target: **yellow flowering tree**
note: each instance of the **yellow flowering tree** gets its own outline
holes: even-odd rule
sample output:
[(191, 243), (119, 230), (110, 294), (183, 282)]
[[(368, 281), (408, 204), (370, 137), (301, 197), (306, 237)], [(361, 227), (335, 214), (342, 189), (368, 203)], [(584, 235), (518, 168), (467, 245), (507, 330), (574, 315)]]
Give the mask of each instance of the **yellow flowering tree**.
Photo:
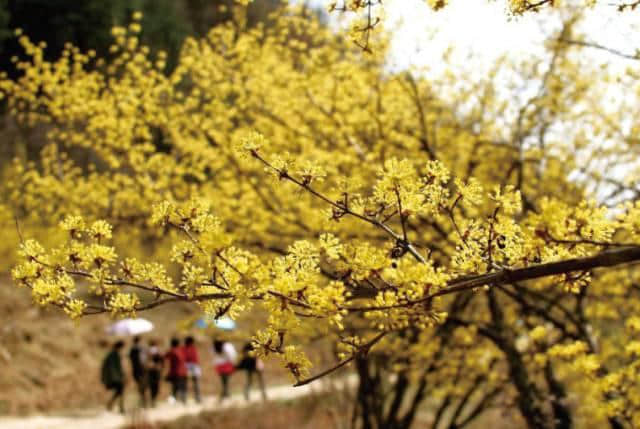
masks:
[[(585, 63), (563, 39), (572, 34), (576, 19), (567, 21), (549, 41), (546, 56), (522, 61), (499, 60), (490, 74), (466, 86), (463, 74), (393, 73), (385, 68), (384, 39), (368, 54), (325, 27), (304, 8), (289, 8), (274, 17), (274, 26), (247, 28), (243, 5), (238, 7), (232, 22), (213, 28), (205, 38), (186, 40), (175, 70), (165, 74), (166, 54), (153, 54), (138, 41), (139, 14), (128, 28), (114, 28), (110, 58), (100, 58), (71, 46), (54, 62), (44, 60), (43, 46), (19, 33), (18, 38), (30, 59), (16, 62), (21, 78), (0, 80), (0, 89), (10, 119), (29, 137), (46, 141), (38, 159), (17, 158), (3, 169), (1, 216), (7, 224), (15, 217), (20, 238), (19, 260), (12, 272), (15, 283), (30, 290), (36, 305), (59, 307), (73, 318), (107, 312), (119, 317), (178, 301), (191, 302), (207, 315), (235, 317), (250, 311), (265, 315), (265, 325), (253, 335), (258, 354), (278, 357), (300, 386), (354, 363), (360, 380), (355, 408), (363, 428), (408, 428), (428, 395), (436, 405), (432, 427), (465, 427), (490, 408), (501, 407), (516, 413), (515, 420), (532, 428), (554, 428), (595, 421), (615, 427), (633, 427), (640, 416), (636, 386), (639, 289), (640, 232), (637, 169), (628, 153), (638, 153), (637, 139), (631, 138), (637, 121), (623, 103), (603, 111), (597, 102), (614, 84), (613, 71)], [(336, 365), (315, 370), (304, 350), (305, 339), (321, 335), (336, 348)], [(527, 81), (536, 91), (524, 98), (494, 90), (506, 78)], [(621, 178), (600, 173), (598, 161), (630, 164)], [(631, 68), (618, 78), (631, 79), (638, 71)], [(613, 191), (603, 197), (593, 188)]]

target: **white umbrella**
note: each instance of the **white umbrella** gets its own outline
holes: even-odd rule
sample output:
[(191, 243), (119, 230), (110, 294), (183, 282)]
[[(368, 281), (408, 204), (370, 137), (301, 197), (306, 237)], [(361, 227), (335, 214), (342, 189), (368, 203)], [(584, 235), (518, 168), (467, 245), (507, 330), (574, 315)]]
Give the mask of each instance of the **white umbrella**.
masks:
[(223, 316), (217, 319), (214, 319), (210, 317), (205, 317), (198, 319), (195, 323), (197, 327), (201, 328), (205, 328), (212, 324), (217, 328), (223, 330), (230, 331), (235, 329), (236, 325), (234, 320), (227, 316)]
[(214, 325), (218, 328), (222, 330), (226, 330), (230, 331), (234, 329), (235, 329), (236, 325), (235, 321), (230, 318), (226, 316), (214, 320)]
[(153, 329), (153, 324), (149, 321), (145, 319), (139, 318), (135, 319), (127, 318), (128, 319), (123, 319), (107, 327), (107, 333), (112, 335), (125, 336), (133, 336), (138, 335), (149, 332)]

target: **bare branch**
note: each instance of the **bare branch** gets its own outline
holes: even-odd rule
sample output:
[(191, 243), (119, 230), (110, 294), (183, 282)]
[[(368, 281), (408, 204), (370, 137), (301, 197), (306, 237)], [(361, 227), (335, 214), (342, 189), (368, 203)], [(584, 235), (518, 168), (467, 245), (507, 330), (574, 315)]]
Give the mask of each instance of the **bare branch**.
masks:
[(369, 342), (361, 346), (348, 358), (341, 361), (337, 364), (332, 367), (304, 380), (301, 380), (294, 384), (294, 388), (295, 387), (303, 386), (328, 375), (351, 362), (357, 357), (362, 355), (366, 355), (374, 345), (382, 339), (389, 332), (381, 332)]
[(566, 39), (562, 38), (557, 40), (559, 41), (557, 42), (573, 45), (604, 51), (622, 58), (633, 60), (640, 60), (640, 57), (636, 54), (628, 54), (618, 50), (604, 46), (594, 42), (590, 42), (579, 40)]
[(442, 296), (487, 285), (497, 285), (535, 279), (555, 275), (564, 274), (576, 271), (585, 271), (602, 267), (610, 267), (640, 261), (640, 246), (632, 246), (603, 252), (593, 256), (534, 265), (513, 270), (505, 269), (494, 272), (473, 276), (467, 276), (450, 281), (447, 287), (417, 300), (395, 305), (372, 307), (345, 307), (347, 311), (367, 312), (409, 307), (427, 302), (438, 296)]

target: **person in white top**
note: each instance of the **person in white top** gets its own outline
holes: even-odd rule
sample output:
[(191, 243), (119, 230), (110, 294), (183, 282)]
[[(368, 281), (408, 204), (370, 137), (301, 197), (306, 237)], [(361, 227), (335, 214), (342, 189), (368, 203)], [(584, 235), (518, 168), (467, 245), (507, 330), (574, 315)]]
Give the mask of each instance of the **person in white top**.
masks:
[(222, 389), (220, 399), (221, 401), (229, 396), (229, 391), (228, 386), (229, 378), (234, 371), (237, 357), (237, 353), (234, 346), (229, 342), (218, 340), (214, 340), (213, 344), (214, 354), (214, 358), (213, 362), (216, 370), (221, 379)]

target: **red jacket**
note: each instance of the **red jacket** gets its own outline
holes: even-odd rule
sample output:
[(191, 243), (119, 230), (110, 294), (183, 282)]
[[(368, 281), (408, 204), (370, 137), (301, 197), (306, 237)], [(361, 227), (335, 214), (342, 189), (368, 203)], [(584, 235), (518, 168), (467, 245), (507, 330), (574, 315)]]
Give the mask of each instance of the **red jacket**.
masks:
[(195, 345), (185, 346), (187, 345), (183, 346), (183, 353), (185, 358), (185, 362), (188, 363), (199, 364), (199, 358), (198, 351)]
[(187, 377), (187, 372), (185, 356), (183, 349), (181, 347), (177, 347), (171, 349), (166, 353), (165, 358), (168, 362), (169, 369), (168, 376), (171, 377)]

